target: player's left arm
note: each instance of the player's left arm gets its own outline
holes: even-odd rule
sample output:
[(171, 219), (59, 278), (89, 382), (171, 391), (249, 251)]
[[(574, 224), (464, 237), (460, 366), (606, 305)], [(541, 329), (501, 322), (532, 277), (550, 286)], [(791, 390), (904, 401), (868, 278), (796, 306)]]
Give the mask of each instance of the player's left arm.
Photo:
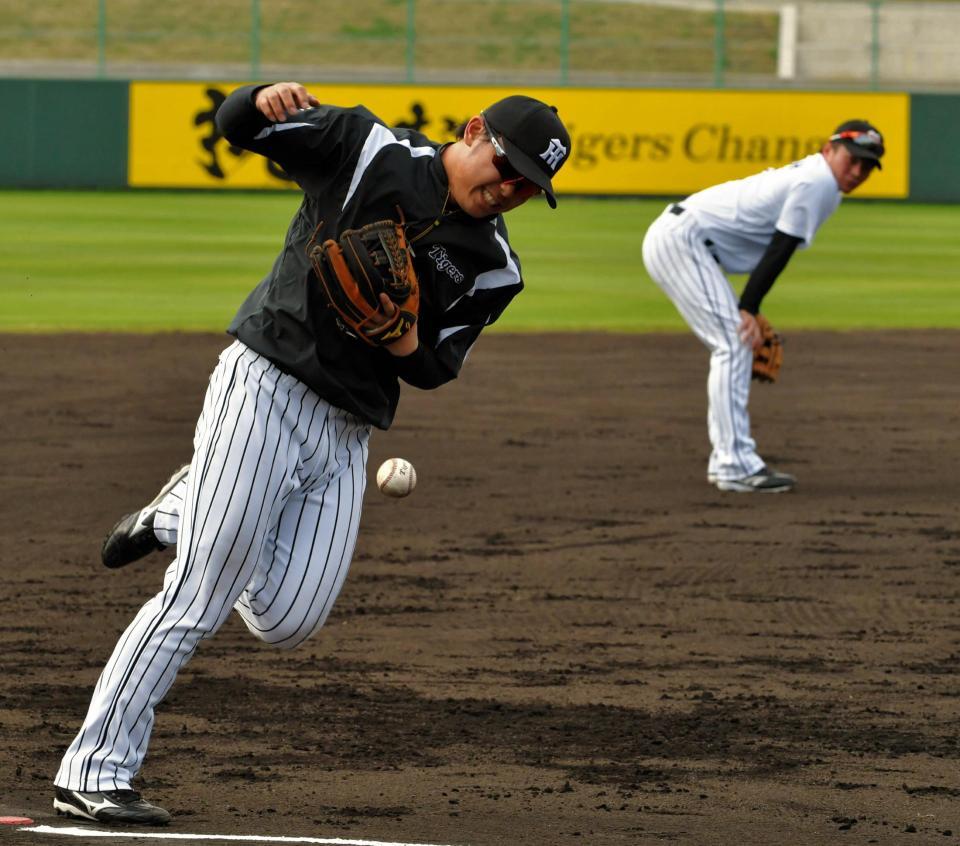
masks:
[(753, 315), (759, 314), (761, 302), (804, 239), (775, 229), (774, 235), (757, 265), (751, 273), (740, 298), (739, 309)]
[[(427, 295), (425, 301), (434, 305), (421, 308), (416, 349), (409, 340), (406, 347), (386, 348), (395, 355), (392, 360), (396, 375), (405, 382), (417, 388), (431, 390), (456, 378), (471, 349), (485, 327), (495, 322), (523, 287), (519, 258), (509, 244), (505, 222), (499, 216), (495, 223), (495, 231), (487, 244), (477, 248), (487, 253), (488, 268), (468, 283), (456, 283), (468, 290), (456, 292), (452, 305), (440, 310), (436, 302), (443, 298)], [(442, 281), (424, 284), (446, 284)], [(433, 275), (428, 273), (422, 280)]]
[(437, 315), (421, 311), (421, 318), (418, 322), (419, 333), (417, 346), (408, 354), (403, 354), (399, 348), (386, 348), (395, 356), (392, 360), (396, 375), (411, 386), (427, 390), (434, 389), (456, 378), (471, 349), (485, 327), (493, 323), (523, 286), (518, 277), (516, 284), (495, 289), (475, 292), (472, 297), (464, 297), (461, 302), (443, 314), (441, 326), (436, 325)]
[(407, 351), (412, 342), (408, 340), (407, 345), (397, 344), (386, 349), (393, 355), (394, 371), (398, 377), (408, 384), (424, 390), (432, 390), (457, 377), (457, 372), (445, 366), (435, 350), (418, 339), (412, 351)]
[[(398, 344), (386, 349), (393, 355), (392, 362), (396, 375), (406, 383), (423, 390), (432, 390), (456, 378), (470, 349), (480, 334), (483, 325), (467, 325), (458, 327), (449, 334), (442, 334), (428, 328), (416, 335), (416, 347), (409, 340), (405, 346)], [(436, 335), (437, 340), (433, 343), (429, 341)]]

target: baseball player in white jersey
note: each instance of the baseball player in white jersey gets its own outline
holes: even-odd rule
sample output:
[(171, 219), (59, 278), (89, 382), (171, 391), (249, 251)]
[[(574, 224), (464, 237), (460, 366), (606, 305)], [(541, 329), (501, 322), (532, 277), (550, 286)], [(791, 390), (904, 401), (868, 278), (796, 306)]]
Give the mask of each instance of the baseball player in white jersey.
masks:
[[(388, 127), (365, 108), (323, 105), (298, 82), (240, 88), (227, 97), (217, 114), (217, 126), (229, 142), (274, 161), (303, 188), (304, 198), (271, 271), (247, 298), (227, 331), (237, 339), (223, 352), (209, 384), (194, 437), (192, 462), (175, 473), (151, 504), (121, 519), (103, 544), (103, 564), (119, 568), (165, 545), (177, 545), (161, 591), (144, 605), (118, 642), (96, 686), (85, 721), (64, 756), (54, 782), (54, 808), (61, 814), (103, 822), (165, 825), (171, 815), (142, 798), (130, 785), (145, 757), (156, 708), (203, 638), (211, 637), (234, 609), (254, 635), (270, 645), (292, 649), (322, 627), (346, 578), (357, 537), (371, 430), (391, 426), (403, 382), (429, 391), (455, 378), (482, 329), (495, 321), (523, 286), (518, 257), (510, 247), (503, 214), (538, 196), (556, 206), (551, 179), (570, 154), (570, 137), (553, 107), (520, 94), (499, 100), (465, 123), (456, 142), (440, 144), (413, 130)], [(381, 346), (371, 346), (341, 321), (310, 262), (309, 247), (371, 223), (399, 216), (416, 251), (413, 261), (421, 295), (418, 314)]]
[[(710, 187), (669, 206), (650, 226), (643, 241), (643, 259), (650, 277), (661, 287), (700, 340), (711, 352), (708, 386), (708, 432), (712, 448), (707, 469), (707, 481), (725, 491), (752, 492), (789, 492), (797, 484), (794, 476), (770, 469), (758, 453), (750, 431), (748, 404), (754, 349), (762, 343), (756, 317), (763, 299), (797, 248), (809, 248), (819, 227), (837, 208), (843, 194), (850, 193), (866, 180), (884, 153), (883, 136), (868, 121), (852, 120), (840, 125), (819, 152), (786, 166)], [(738, 302), (725, 273), (750, 275)]]

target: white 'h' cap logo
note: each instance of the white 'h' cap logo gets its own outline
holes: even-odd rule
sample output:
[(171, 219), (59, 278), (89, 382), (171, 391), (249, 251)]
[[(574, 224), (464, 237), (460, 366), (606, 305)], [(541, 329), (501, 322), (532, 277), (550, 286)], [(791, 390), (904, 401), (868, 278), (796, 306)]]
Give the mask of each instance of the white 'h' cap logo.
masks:
[(552, 138), (546, 150), (540, 154), (540, 158), (544, 160), (550, 167), (554, 172), (567, 154), (567, 150), (557, 138)]

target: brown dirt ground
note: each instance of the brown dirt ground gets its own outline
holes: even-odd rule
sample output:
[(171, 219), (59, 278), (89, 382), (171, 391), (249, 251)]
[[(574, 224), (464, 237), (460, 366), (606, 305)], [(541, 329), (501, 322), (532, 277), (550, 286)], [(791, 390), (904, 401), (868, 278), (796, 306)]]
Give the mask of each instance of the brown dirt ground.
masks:
[[(299, 651), (271, 651), (234, 619), (199, 650), (160, 709), (140, 787), (176, 815), (171, 832), (356, 838), (463, 846), (651, 843), (728, 844), (944, 843), (960, 837), (957, 707), (960, 696), (960, 529), (960, 384), (956, 378), (960, 332), (792, 333), (782, 383), (754, 388), (755, 434), (768, 461), (800, 476), (796, 493), (773, 496), (722, 494), (705, 483), (705, 351), (690, 336), (488, 336), (477, 346), (459, 381), (429, 395), (406, 388), (395, 429), (373, 436), (369, 476), (386, 456), (401, 455), (415, 463), (421, 481), (413, 497), (391, 502), (369, 486), (354, 569), (326, 628)], [(0, 811), (53, 825), (50, 778), (83, 715), (94, 682), (119, 633), (161, 581), (167, 552), (112, 574), (99, 565), (99, 543), (116, 516), (146, 501), (188, 450), (204, 387), (225, 336), (6, 336), (0, 336), (4, 364), (0, 522), (5, 589), (0, 596)], [(78, 842), (1, 826), (1, 843)]]

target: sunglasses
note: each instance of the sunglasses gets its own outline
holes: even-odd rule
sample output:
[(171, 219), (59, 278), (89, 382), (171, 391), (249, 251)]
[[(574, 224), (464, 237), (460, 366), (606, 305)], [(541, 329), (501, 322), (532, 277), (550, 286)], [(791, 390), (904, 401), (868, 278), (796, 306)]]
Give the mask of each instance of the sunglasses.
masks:
[(829, 141), (839, 141), (848, 140), (859, 146), (871, 149), (875, 151), (882, 152), (883, 148), (883, 140), (879, 133), (872, 129), (870, 130), (851, 130), (840, 132), (830, 136)]
[(487, 136), (494, 150), (493, 163), (501, 178), (502, 184), (511, 185), (517, 192), (529, 192), (535, 194), (541, 191), (540, 187), (523, 175), (511, 164), (507, 158), (505, 150), (502, 145), (487, 127)]

